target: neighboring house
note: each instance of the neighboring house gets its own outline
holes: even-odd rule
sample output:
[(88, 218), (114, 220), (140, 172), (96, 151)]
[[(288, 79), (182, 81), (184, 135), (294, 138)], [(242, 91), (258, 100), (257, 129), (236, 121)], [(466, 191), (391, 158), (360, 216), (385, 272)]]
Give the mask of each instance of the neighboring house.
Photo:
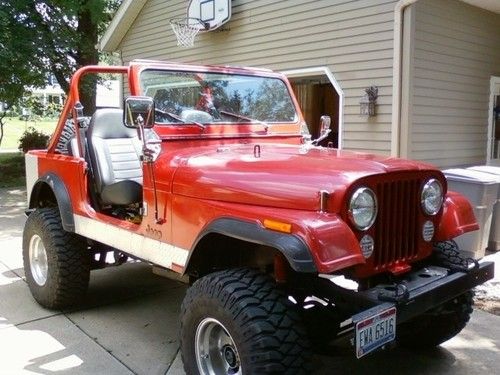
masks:
[[(96, 91), (96, 107), (120, 107), (120, 97), (119, 93), (120, 89), (120, 82), (117, 80), (106, 80), (101, 83), (97, 84)], [(38, 97), (44, 109), (50, 103), (54, 103), (59, 105), (63, 105), (65, 94), (53, 76), (50, 76), (46, 86), (42, 88), (29, 89), (33, 96)]]
[(29, 89), (32, 95), (38, 98), (44, 109), (49, 103), (61, 105), (63, 104), (64, 96), (65, 96), (64, 92), (61, 88), (54, 76), (50, 75), (48, 79), (45, 87), (41, 88), (37, 88)]
[[(198, 63), (266, 67), (288, 73), (313, 133), (321, 113), (332, 114), (338, 146), (347, 149), (380, 153), (429, 161), (441, 167), (484, 163), (500, 154), (496, 145), (500, 143), (500, 125), (495, 130), (493, 112), (500, 89), (500, 0), (357, 0), (232, 0), (232, 18), (220, 30), (199, 34), (193, 48), (179, 48), (169, 24), (169, 18), (185, 16), (188, 2), (184, 0), (125, 0), (100, 42), (100, 49), (109, 52), (119, 51), (124, 64), (138, 58), (158, 59)], [(360, 100), (369, 86), (378, 86), (376, 116), (360, 116)]]

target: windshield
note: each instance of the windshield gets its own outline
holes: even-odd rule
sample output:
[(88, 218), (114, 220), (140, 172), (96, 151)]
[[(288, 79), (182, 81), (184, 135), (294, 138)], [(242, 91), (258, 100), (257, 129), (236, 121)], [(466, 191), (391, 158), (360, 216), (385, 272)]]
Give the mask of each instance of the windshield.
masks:
[(282, 80), (274, 78), (227, 74), (146, 70), (141, 73), (141, 88), (144, 95), (152, 97), (155, 101), (156, 113), (156, 124), (173, 124), (194, 122), (203, 124), (214, 123), (222, 123), (226, 124), (247, 122), (258, 123), (297, 122), (298, 118), (291, 98), (286, 85)]

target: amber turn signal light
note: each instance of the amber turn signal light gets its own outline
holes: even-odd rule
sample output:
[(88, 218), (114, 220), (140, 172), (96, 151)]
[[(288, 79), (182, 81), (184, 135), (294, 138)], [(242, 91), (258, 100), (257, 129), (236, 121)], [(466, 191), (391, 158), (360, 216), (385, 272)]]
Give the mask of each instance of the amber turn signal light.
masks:
[(265, 219), (263, 224), (265, 228), (281, 232), (287, 233), (291, 233), (292, 226), (290, 223), (286, 223), (268, 219)]

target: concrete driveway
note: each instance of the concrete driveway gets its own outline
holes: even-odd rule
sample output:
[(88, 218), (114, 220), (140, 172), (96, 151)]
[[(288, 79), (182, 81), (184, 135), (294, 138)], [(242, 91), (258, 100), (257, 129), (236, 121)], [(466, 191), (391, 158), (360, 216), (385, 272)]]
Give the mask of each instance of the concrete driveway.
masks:
[[(76, 310), (56, 312), (41, 308), (32, 298), (24, 279), (21, 252), (21, 240), (24, 221), (24, 192), (19, 189), (0, 190), (0, 374), (183, 374), (177, 340), (179, 307), (186, 289), (185, 285), (152, 274), (150, 265), (142, 263), (132, 263), (119, 267), (92, 272), (88, 297), (82, 306)], [(467, 374), (497, 373), (500, 360), (500, 317), (476, 310), (469, 326), (458, 336), (437, 349), (416, 353), (401, 349), (377, 353), (359, 361), (353, 359), (353, 351), (345, 340), (336, 345), (333, 356), (315, 356), (318, 374)]]

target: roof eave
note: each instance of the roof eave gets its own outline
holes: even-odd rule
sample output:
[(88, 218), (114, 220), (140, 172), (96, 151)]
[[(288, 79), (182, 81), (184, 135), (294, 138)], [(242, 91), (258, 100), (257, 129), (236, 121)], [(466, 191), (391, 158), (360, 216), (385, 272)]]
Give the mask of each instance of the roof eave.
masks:
[(110, 52), (116, 51), (119, 45), (143, 7), (147, 0), (124, 0), (117, 11), (104, 34), (99, 41), (97, 47), (99, 51)]
[(479, 8), (481, 8), (485, 10), (499, 14), (500, 14), (500, 3), (496, 0), (461, 0), (464, 2)]

